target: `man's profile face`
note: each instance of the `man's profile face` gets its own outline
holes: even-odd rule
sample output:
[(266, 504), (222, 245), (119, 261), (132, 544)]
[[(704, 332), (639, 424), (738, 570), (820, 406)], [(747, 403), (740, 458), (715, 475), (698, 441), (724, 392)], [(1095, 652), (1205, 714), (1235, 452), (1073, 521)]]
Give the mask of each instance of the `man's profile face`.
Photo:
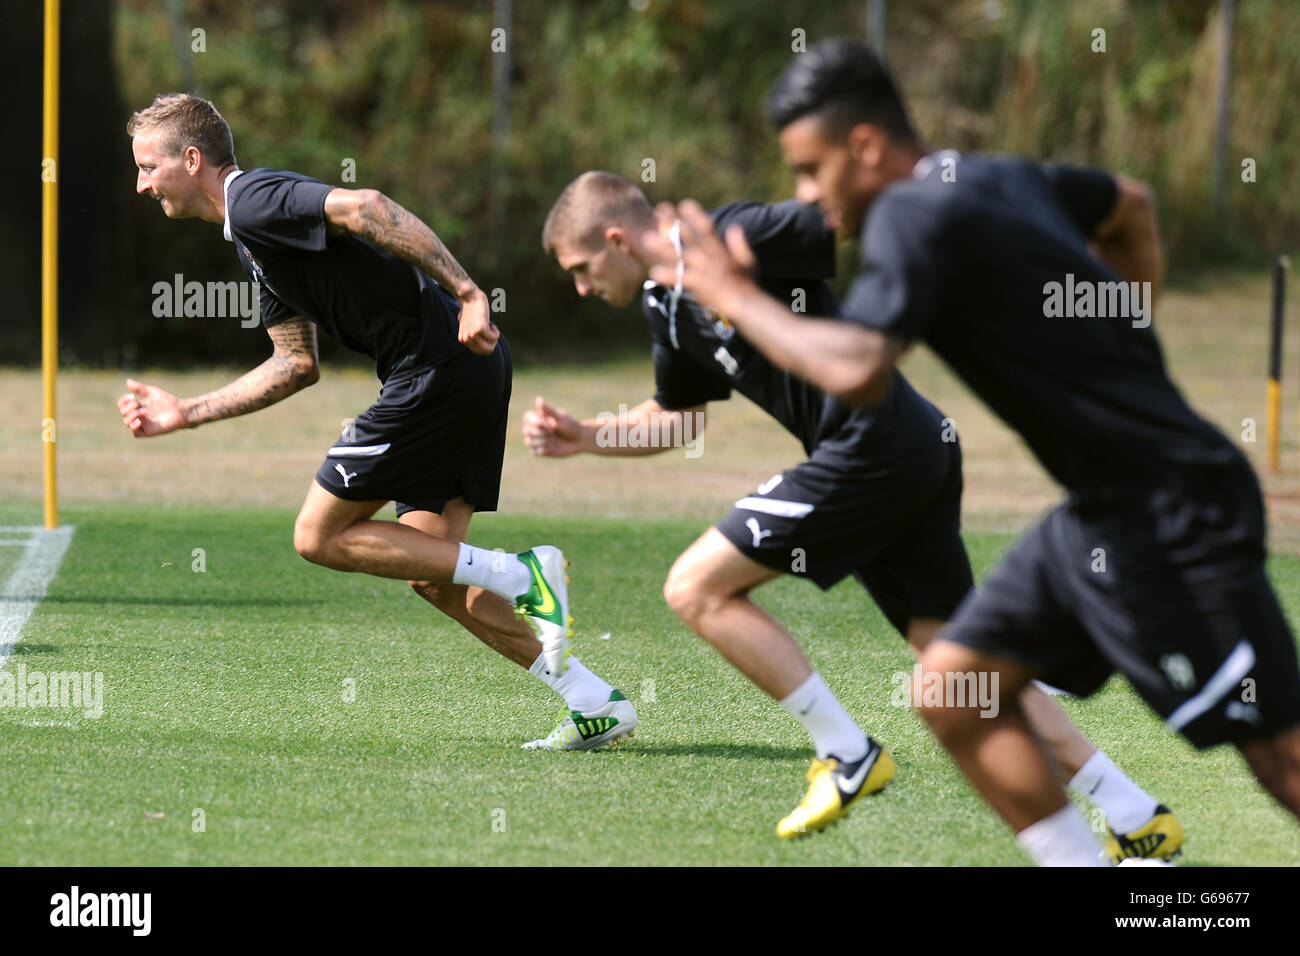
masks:
[(162, 147), (164, 136), (161, 130), (142, 130), (133, 137), (132, 150), (138, 170), (136, 188), (137, 194), (146, 195), (159, 201), (165, 214), (170, 218), (186, 218), (195, 215), (192, 210), (199, 191), (197, 182), (198, 152), (192, 148), (174, 157), (167, 156)]
[(603, 244), (594, 249), (588, 249), (581, 243), (570, 241), (556, 242), (555, 255), (561, 267), (572, 275), (576, 291), (584, 297), (594, 294), (602, 298), (614, 307), (624, 307), (633, 301), (640, 292), (648, 271), (618, 243), (606, 238)]
[(877, 190), (871, 188), (872, 177), (869, 170), (863, 168), (864, 157), (861, 153), (855, 158), (849, 137), (831, 137), (822, 121), (814, 113), (799, 118), (781, 129), (779, 139), (785, 161), (796, 173), (796, 196), (802, 203), (818, 205), (826, 215), (826, 225), (836, 230), (838, 239), (855, 238), (860, 231), (867, 209)]

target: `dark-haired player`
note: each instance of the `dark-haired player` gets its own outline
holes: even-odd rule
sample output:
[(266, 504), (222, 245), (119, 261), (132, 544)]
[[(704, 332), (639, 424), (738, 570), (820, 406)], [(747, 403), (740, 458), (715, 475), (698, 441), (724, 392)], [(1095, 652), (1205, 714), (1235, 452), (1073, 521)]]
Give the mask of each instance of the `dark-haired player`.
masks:
[[(1015, 830), (1023, 847), (1038, 863), (1087, 865), (1097, 861), (1097, 843), (1030, 731), (1015, 695), (1035, 677), (1086, 696), (1118, 668), (1151, 706), (1198, 748), (1233, 742), (1275, 799), (1300, 815), (1300, 677), (1294, 641), (1264, 571), (1264, 513), (1258, 484), (1246, 460), (1221, 433), (1191, 411), (1166, 374), (1148, 310), (1163, 273), (1151, 193), (1141, 185), (1102, 172), (1040, 165), (1018, 159), (931, 154), (916, 134), (889, 73), (868, 49), (847, 41), (831, 41), (801, 56), (777, 84), (768, 107), (802, 200), (820, 203), (846, 234), (862, 233), (863, 268), (841, 309), (848, 321), (800, 316), (759, 288), (746, 271), (753, 257), (738, 229), (719, 241), (706, 214), (693, 203), (678, 210), (687, 223), (683, 285), (703, 302), (731, 316), (741, 332), (770, 359), (851, 404), (871, 406), (888, 394), (897, 361), (910, 342), (922, 337), (1020, 435), (1070, 496), (1021, 542), (981, 591), (964, 601), (950, 627), (921, 654), (923, 670), (946, 675), (997, 673), (1006, 698), (999, 715), (986, 720), (973, 708), (923, 703), (922, 712), (975, 786)], [(1068, 318), (1053, 299), (1067, 283), (1080, 296)], [(1116, 310), (1120, 280), (1131, 282), (1127, 309)], [(653, 268), (657, 281), (675, 281), (675, 267)]]
[[(146, 437), (245, 414), (279, 401), (318, 380), (316, 326), (376, 361), (381, 396), (327, 452), (295, 523), (294, 546), (303, 557), (324, 567), (408, 580), (414, 590), (495, 650), (524, 667), (562, 695), (570, 711), (587, 715), (599, 731), (575, 741), (586, 748), (619, 741), (635, 726), (635, 712), (623, 696), (571, 657), (565, 665), (569, 618), (564, 557), (558, 548), (543, 546), (515, 554), (469, 546), (464, 542), (472, 513), (496, 510), (511, 388), (511, 362), (506, 342), (490, 319), (486, 297), (428, 226), (381, 192), (335, 188), (296, 172), (237, 168), (229, 127), (210, 102), (187, 94), (171, 94), (132, 116), (128, 127), (138, 171), (137, 192), (158, 200), (168, 218), (196, 218), (221, 224), (248, 275), (260, 285), (260, 315), (274, 345), (273, 356), (243, 377), (211, 393), (186, 400), (133, 380), (117, 405), (133, 436)], [(397, 522), (373, 520), (373, 515), (389, 500), (396, 502)]]
[[(655, 396), (630, 411), (628, 427), (699, 442), (708, 403), (742, 392), (801, 441), (809, 459), (769, 479), (681, 555), (669, 573), (664, 596), (686, 623), (807, 728), (815, 747), (809, 788), (801, 805), (777, 825), (781, 837), (796, 837), (834, 822), (861, 794), (881, 789), (894, 773), (891, 758), (857, 726), (810, 664), (789, 632), (749, 598), (753, 589), (785, 573), (807, 577), (825, 590), (851, 573), (870, 593), (893, 625), (918, 652), (942, 626), (974, 584), (960, 534), (961, 452), (941, 413), (898, 376), (885, 403), (871, 410), (854, 409), (778, 367), (753, 348), (726, 317), (703, 309), (679, 288), (647, 281), (652, 266), (679, 262), (678, 224), (655, 214), (639, 189), (613, 173), (590, 171), (575, 179), (557, 199), (543, 229), (543, 245), (573, 277), (576, 290), (623, 307), (639, 295), (651, 335), (656, 387)], [(838, 304), (824, 280), (835, 275), (834, 236), (815, 207), (790, 201), (771, 205), (734, 202), (712, 213), (717, 228), (738, 225), (756, 255), (756, 279), (769, 294), (815, 313), (833, 314)], [(1125, 829), (1142, 827), (1160, 815), (1165, 839), (1140, 850), (1165, 857), (1175, 852), (1183, 837), (1180, 825), (1074, 728), (1062, 710), (1037, 687), (1024, 690), (1022, 704), (1071, 781)], [(616, 443), (607, 420), (580, 421), (540, 399), (525, 416), (524, 437), (536, 455), (563, 456), (578, 452), (630, 456), (665, 450), (672, 442)]]

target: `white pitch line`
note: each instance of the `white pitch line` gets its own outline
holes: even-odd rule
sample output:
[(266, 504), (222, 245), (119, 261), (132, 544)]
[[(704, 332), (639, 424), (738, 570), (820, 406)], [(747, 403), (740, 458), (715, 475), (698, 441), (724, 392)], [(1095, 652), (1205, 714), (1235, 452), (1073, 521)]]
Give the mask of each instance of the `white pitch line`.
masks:
[(70, 544), (75, 528), (71, 525), (50, 531), (37, 527), (20, 528), (14, 527), (0, 528), (2, 532), (24, 531), (30, 534), (25, 550), (17, 560), (17, 566), (0, 592), (0, 667), (7, 660), (21, 636), (23, 628), (35, 609), (45, 597)]

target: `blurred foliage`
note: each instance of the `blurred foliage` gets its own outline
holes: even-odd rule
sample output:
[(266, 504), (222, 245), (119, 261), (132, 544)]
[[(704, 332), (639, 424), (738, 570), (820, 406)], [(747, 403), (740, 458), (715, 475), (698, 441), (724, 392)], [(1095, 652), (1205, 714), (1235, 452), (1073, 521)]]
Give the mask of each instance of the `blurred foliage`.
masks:
[[(706, 203), (787, 197), (792, 185), (762, 114), (764, 95), (792, 55), (792, 31), (804, 30), (808, 46), (833, 35), (865, 36), (865, 0), (827, 0), (813, 4), (710, 0), (514, 0), (511, 131), (504, 156), (493, 156), (492, 3), (442, 0), (189, 0), (171, 5), (182, 11), (183, 31), (205, 30), (206, 53), (177, 48), (165, 3), (154, 0), (115, 0), (111, 38), (122, 134), (105, 145), (126, 159), (100, 187), (125, 191), (132, 171), (124, 119), (158, 92), (180, 89), (188, 74), (231, 122), (241, 165), (292, 168), (337, 184), (346, 158), (356, 160), (357, 185), (380, 188), (427, 220), (483, 286), (507, 290), (507, 312), (497, 318), (525, 361), (640, 345), (645, 331), (632, 311), (617, 316), (602, 302), (583, 302), (539, 245), (540, 224), (558, 191), (583, 169), (604, 167), (640, 182), (644, 159), (654, 159), (656, 181), (643, 184), (652, 201), (691, 195)], [(1103, 166), (1146, 180), (1156, 188), (1175, 277), (1214, 262), (1263, 266), (1272, 253), (1295, 250), (1300, 204), (1289, 165), (1300, 152), (1300, 47), (1300, 5), (1282, 0), (1239, 0), (1225, 221), (1215, 221), (1210, 205), (1219, 6), (1214, 0), (1150, 3), (1133, 0), (891, 0), (888, 12), (888, 55), (922, 132), (933, 144)], [(240, 330), (237, 320), (154, 319), (152, 285), (178, 272), (200, 281), (241, 278), (233, 252), (211, 224), (166, 222), (150, 202), (129, 200), (108, 250), (126, 292), (96, 304), (94, 337), (69, 327), (70, 357), (86, 362), (258, 359), (266, 350), (265, 336)], [(1242, 158), (1256, 160), (1258, 182), (1241, 182)], [(1093, 52), (1095, 29), (1105, 30), (1105, 53)]]

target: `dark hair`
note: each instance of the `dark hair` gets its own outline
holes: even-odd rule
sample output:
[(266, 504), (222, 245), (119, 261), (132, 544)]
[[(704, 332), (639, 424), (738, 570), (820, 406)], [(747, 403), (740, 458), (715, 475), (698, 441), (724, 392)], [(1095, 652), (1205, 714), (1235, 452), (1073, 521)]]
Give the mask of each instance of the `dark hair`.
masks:
[(917, 143), (920, 139), (909, 118), (906, 107), (886, 66), (874, 52), (861, 44), (845, 38), (821, 42), (796, 58), (777, 81), (768, 99), (767, 111), (770, 121), (778, 130), (807, 115), (817, 115), (830, 131), (839, 136), (858, 123), (865, 122), (881, 127), (893, 138), (905, 143)]

